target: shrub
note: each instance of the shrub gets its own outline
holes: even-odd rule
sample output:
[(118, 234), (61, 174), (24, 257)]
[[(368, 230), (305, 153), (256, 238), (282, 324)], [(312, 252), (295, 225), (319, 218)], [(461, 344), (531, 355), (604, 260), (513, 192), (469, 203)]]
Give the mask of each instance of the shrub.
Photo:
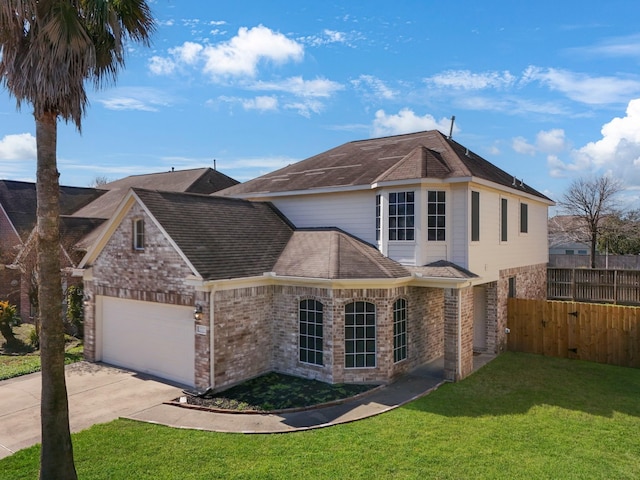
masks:
[(15, 305), (11, 305), (8, 301), (0, 301), (0, 332), (8, 344), (16, 341), (13, 331), (13, 327), (20, 324), (20, 318), (17, 314), (17, 310)]
[(66, 316), (68, 321), (72, 328), (72, 333), (79, 338), (83, 337), (84, 308), (83, 303), (84, 296), (83, 287), (74, 285), (67, 288), (67, 309)]

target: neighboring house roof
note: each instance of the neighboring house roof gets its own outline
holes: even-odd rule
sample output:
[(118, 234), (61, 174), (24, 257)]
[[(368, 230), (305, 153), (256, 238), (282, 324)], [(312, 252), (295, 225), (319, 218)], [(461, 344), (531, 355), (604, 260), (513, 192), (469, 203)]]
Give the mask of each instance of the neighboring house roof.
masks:
[(550, 202), (549, 198), (438, 131), (434, 130), (402, 135), (350, 142), (281, 169), (216, 193), (220, 195), (248, 197), (253, 195), (326, 188), (366, 186), (381, 182), (427, 178), (445, 179), (474, 177), (498, 184), (521, 193), (526, 193)]
[(384, 256), (372, 246), (336, 228), (324, 229), (301, 229), (294, 232), (285, 249), (278, 260), (273, 270), (277, 275), (312, 278), (337, 279), (394, 278), (400, 278), (410, 276), (409, 271), (396, 262)]
[(72, 216), (109, 219), (131, 187), (166, 191), (210, 194), (237, 184), (237, 181), (218, 171), (210, 168), (201, 168), (196, 169), (182, 170), (130, 176), (100, 186), (101, 189), (107, 190), (107, 193), (95, 201), (74, 212)]
[[(0, 202), (23, 242), (27, 240), (36, 223), (37, 200), (35, 183), (5, 180), (0, 180)], [(106, 192), (98, 189), (60, 186), (60, 215), (68, 215), (72, 213), (98, 198)]]
[(271, 271), (293, 233), (293, 228), (283, 216), (271, 204), (203, 195), (133, 189), (135, 194), (180, 249), (203, 279), (212, 280), (258, 276)]

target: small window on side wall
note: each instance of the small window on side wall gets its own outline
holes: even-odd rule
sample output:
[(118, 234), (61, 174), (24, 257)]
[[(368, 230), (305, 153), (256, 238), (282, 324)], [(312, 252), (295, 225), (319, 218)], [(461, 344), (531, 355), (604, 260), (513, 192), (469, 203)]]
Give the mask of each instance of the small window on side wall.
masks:
[(140, 251), (144, 250), (145, 246), (144, 219), (136, 219), (133, 223), (133, 250)]
[(528, 233), (528, 204), (524, 203), (520, 203), (520, 233)]

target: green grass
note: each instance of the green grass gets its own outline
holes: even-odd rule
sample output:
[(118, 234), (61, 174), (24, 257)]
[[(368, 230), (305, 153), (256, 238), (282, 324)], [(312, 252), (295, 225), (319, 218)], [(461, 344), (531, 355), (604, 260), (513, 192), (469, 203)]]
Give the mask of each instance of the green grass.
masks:
[[(34, 350), (29, 344), (29, 338), (34, 326), (27, 324), (23, 324), (13, 329), (16, 336), (17, 346), (10, 354), (0, 354), (0, 380), (3, 380), (35, 372), (40, 371), (41, 367), (39, 352)], [(83, 359), (83, 345), (76, 339), (72, 337), (68, 337), (65, 355), (65, 364), (73, 363)], [(0, 334), (0, 345), (6, 345), (4, 338)]]
[[(305, 432), (270, 435), (225, 434), (177, 429), (123, 420), (95, 426), (73, 436), (76, 467), (81, 479), (194, 479), (213, 478), (236, 479), (389, 479), (636, 479), (640, 473), (640, 370), (523, 354), (505, 353), (463, 382), (445, 385), (431, 394), (396, 410), (358, 422)], [(39, 446), (33, 446), (0, 461), (0, 479), (36, 479), (38, 474)]]
[[(22, 355), (0, 355), (0, 380), (3, 380), (39, 371), (41, 370), (40, 355), (33, 353)], [(65, 355), (65, 364), (73, 363), (83, 359), (83, 345), (77, 345), (66, 350)]]

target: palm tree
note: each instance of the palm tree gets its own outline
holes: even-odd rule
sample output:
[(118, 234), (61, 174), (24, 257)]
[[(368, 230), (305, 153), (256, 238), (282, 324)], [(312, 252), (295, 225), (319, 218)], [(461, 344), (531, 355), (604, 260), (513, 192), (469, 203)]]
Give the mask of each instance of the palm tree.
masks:
[(76, 479), (70, 433), (67, 392), (64, 374), (64, 338), (62, 312), (62, 295), (59, 252), (59, 188), (56, 156), (57, 124), (59, 118), (74, 122), (80, 132), (82, 118), (88, 105), (84, 82), (92, 80), (96, 88), (115, 81), (118, 71), (124, 64), (125, 41), (139, 41), (146, 45), (156, 25), (146, 0), (1, 0), (0, 5), (0, 82), (16, 100), (18, 109), (24, 103), (32, 104), (36, 125), (37, 163), (37, 229), (38, 243), (39, 313), (41, 324), (40, 339), (42, 366), (42, 387), (41, 410), (42, 441), (40, 478)]

